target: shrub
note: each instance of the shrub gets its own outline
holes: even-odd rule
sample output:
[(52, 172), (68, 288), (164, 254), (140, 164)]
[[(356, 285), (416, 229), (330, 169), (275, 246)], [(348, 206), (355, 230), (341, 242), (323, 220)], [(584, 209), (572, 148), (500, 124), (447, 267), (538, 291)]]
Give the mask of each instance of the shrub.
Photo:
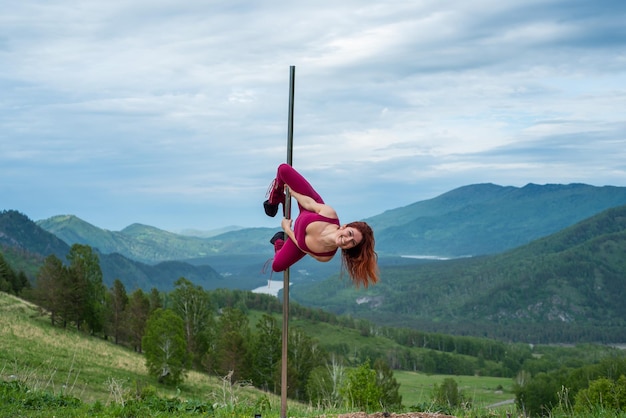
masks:
[(616, 382), (606, 378), (597, 379), (591, 382), (588, 388), (580, 390), (575, 397), (575, 411), (581, 413), (586, 413), (598, 410), (622, 411), (626, 410), (626, 376), (622, 375)]
[(458, 388), (457, 382), (451, 378), (445, 378), (440, 385), (435, 385), (432, 394), (432, 402), (439, 407), (444, 407), (448, 409), (460, 407), (464, 402), (464, 397)]
[(380, 400), (382, 396), (382, 389), (377, 383), (377, 372), (371, 368), (368, 360), (356, 369), (348, 370), (344, 384), (340, 390), (341, 395), (349, 407), (355, 407), (363, 409), (367, 411), (372, 411), (380, 408)]

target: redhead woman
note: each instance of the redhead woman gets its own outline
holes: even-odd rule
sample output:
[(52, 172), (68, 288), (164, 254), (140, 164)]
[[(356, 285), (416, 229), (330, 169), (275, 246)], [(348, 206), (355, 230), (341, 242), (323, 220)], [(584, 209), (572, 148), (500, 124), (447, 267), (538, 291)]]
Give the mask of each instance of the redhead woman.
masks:
[(327, 205), (306, 179), (288, 164), (282, 164), (278, 167), (276, 179), (272, 183), (268, 192), (268, 198), (264, 203), (264, 208), (267, 215), (273, 217), (277, 214), (280, 203), (285, 204), (285, 188), (289, 188), (290, 193), (298, 203), (299, 213), (294, 226), (291, 219), (284, 218), (281, 224), (283, 231), (276, 234), (270, 241), (274, 246), (276, 252), (271, 268), (276, 272), (284, 271), (307, 254), (321, 262), (329, 262), (341, 248), (342, 264), (356, 285), (366, 287), (377, 282), (379, 278), (373, 231), (366, 222), (353, 222), (341, 225), (334, 209)]

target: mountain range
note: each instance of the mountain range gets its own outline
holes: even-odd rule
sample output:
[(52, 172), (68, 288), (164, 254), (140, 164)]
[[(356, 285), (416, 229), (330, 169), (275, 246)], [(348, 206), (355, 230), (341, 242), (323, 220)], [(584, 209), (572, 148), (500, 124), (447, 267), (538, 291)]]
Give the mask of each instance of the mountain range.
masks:
[[(586, 332), (586, 340), (603, 340), (608, 332), (616, 339), (624, 331), (624, 311), (619, 307), (626, 271), (622, 256), (626, 250), (621, 230), (609, 232), (610, 226), (622, 227), (620, 209), (626, 202), (626, 188), (609, 186), (599, 187), (581, 184), (559, 185), (528, 185), (521, 188), (479, 184), (459, 188), (432, 199), (390, 210), (365, 220), (375, 229), (382, 282), (367, 291), (355, 289), (338, 277), (340, 262), (321, 263), (305, 258), (292, 268), (292, 297), (302, 304), (369, 318), (376, 322), (423, 328), (428, 330), (526, 340), (522, 333), (550, 330), (549, 340), (559, 328), (569, 330), (563, 340), (580, 338)], [(22, 268), (51, 253), (63, 259), (72, 243), (87, 244), (98, 251), (105, 281), (109, 285), (117, 277), (131, 290), (136, 287), (169, 290), (177, 278), (182, 276), (208, 289), (220, 287), (252, 289), (266, 282), (270, 275), (262, 273), (264, 263), (273, 255), (268, 239), (276, 230), (268, 228), (246, 228), (206, 237), (176, 234), (137, 223), (117, 232), (101, 229), (68, 214), (34, 222), (15, 210), (0, 212), (0, 250), (32, 278), (36, 268)], [(437, 258), (457, 258), (449, 261), (431, 261)], [(406, 256), (425, 257), (424, 261)]]
[(378, 253), (405, 255), (425, 255), (454, 257), (497, 253), (523, 245), (535, 239), (549, 235), (609, 208), (626, 204), (626, 188), (611, 186), (598, 187), (582, 184), (559, 185), (555, 184), (539, 185), (532, 183), (520, 188), (511, 186), (505, 187), (492, 184), (480, 184), (461, 187), (432, 199), (418, 202), (404, 207), (390, 210), (366, 220), (376, 232)]
[[(129, 291), (138, 288), (148, 290), (154, 287), (161, 290), (170, 290), (173, 286), (173, 282), (181, 276), (208, 289), (232, 286), (224, 286), (225, 279), (207, 264), (198, 266), (178, 261), (165, 261), (152, 265), (133, 260), (118, 253), (104, 253), (96, 247), (92, 247), (98, 256), (103, 274), (103, 281), (109, 287), (117, 277), (121, 279)], [(51, 233), (43, 229), (25, 215), (15, 210), (0, 211), (0, 251), (11, 264), (13, 268), (24, 271), (31, 281), (35, 281), (37, 270), (47, 256), (54, 255), (64, 262), (71, 246)]]
[[(527, 243), (535, 239), (546, 236), (609, 208), (626, 204), (626, 188), (611, 186), (598, 187), (582, 184), (556, 185), (543, 185), (529, 184), (520, 188), (510, 186), (506, 187), (490, 184), (478, 184), (458, 188), (434, 198), (391, 210), (366, 219), (375, 231), (377, 252), (381, 255), (419, 255), (439, 257), (455, 257), (498, 253)], [(110, 231), (99, 228), (71, 215), (61, 215), (36, 222), (39, 226), (70, 244), (75, 243), (87, 244), (105, 253), (119, 253), (134, 260), (146, 263), (157, 263), (162, 261), (196, 259), (227, 254), (264, 254), (271, 257), (271, 247), (266, 243), (277, 229), (265, 228), (232, 229), (224, 233), (207, 237), (191, 236), (168, 232), (147, 225), (133, 224), (120, 231)]]

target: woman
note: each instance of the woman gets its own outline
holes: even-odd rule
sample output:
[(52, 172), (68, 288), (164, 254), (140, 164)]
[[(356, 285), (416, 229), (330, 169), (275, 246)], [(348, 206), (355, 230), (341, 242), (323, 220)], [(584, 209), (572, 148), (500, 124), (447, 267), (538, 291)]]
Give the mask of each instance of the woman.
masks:
[(339, 248), (342, 250), (342, 265), (348, 272), (354, 283), (366, 287), (378, 281), (377, 255), (374, 250), (374, 238), (372, 229), (364, 222), (356, 222), (340, 225), (337, 214), (333, 208), (327, 205), (306, 179), (288, 164), (282, 164), (278, 167), (276, 179), (272, 183), (268, 192), (268, 199), (263, 203), (266, 215), (274, 217), (278, 211), (279, 204), (285, 204), (285, 190), (288, 186), (290, 194), (297, 200), (300, 212), (292, 230), (292, 219), (284, 218), (281, 223), (283, 231), (276, 234), (270, 241), (275, 246), (275, 255), (272, 265), (273, 271), (279, 272), (285, 270), (308, 254), (320, 262), (327, 262), (333, 258)]

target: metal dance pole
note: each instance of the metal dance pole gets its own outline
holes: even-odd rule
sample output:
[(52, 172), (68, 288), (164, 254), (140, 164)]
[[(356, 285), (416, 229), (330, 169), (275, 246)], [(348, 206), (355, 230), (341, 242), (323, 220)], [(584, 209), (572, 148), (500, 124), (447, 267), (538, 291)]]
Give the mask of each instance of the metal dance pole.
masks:
[[(284, 271), (283, 286), (283, 313), (282, 336), (282, 352), (281, 375), (281, 418), (287, 418), (287, 397), (288, 381), (287, 377), (288, 351), (288, 330), (289, 308), (289, 293), (290, 269), (288, 268)], [(288, 129), (287, 160), (287, 165), (292, 165), (293, 155), (293, 131), (294, 109), (295, 71), (295, 66), (290, 66), (289, 104)], [(289, 190), (287, 190), (285, 200), (285, 217), (291, 219), (291, 200)]]

